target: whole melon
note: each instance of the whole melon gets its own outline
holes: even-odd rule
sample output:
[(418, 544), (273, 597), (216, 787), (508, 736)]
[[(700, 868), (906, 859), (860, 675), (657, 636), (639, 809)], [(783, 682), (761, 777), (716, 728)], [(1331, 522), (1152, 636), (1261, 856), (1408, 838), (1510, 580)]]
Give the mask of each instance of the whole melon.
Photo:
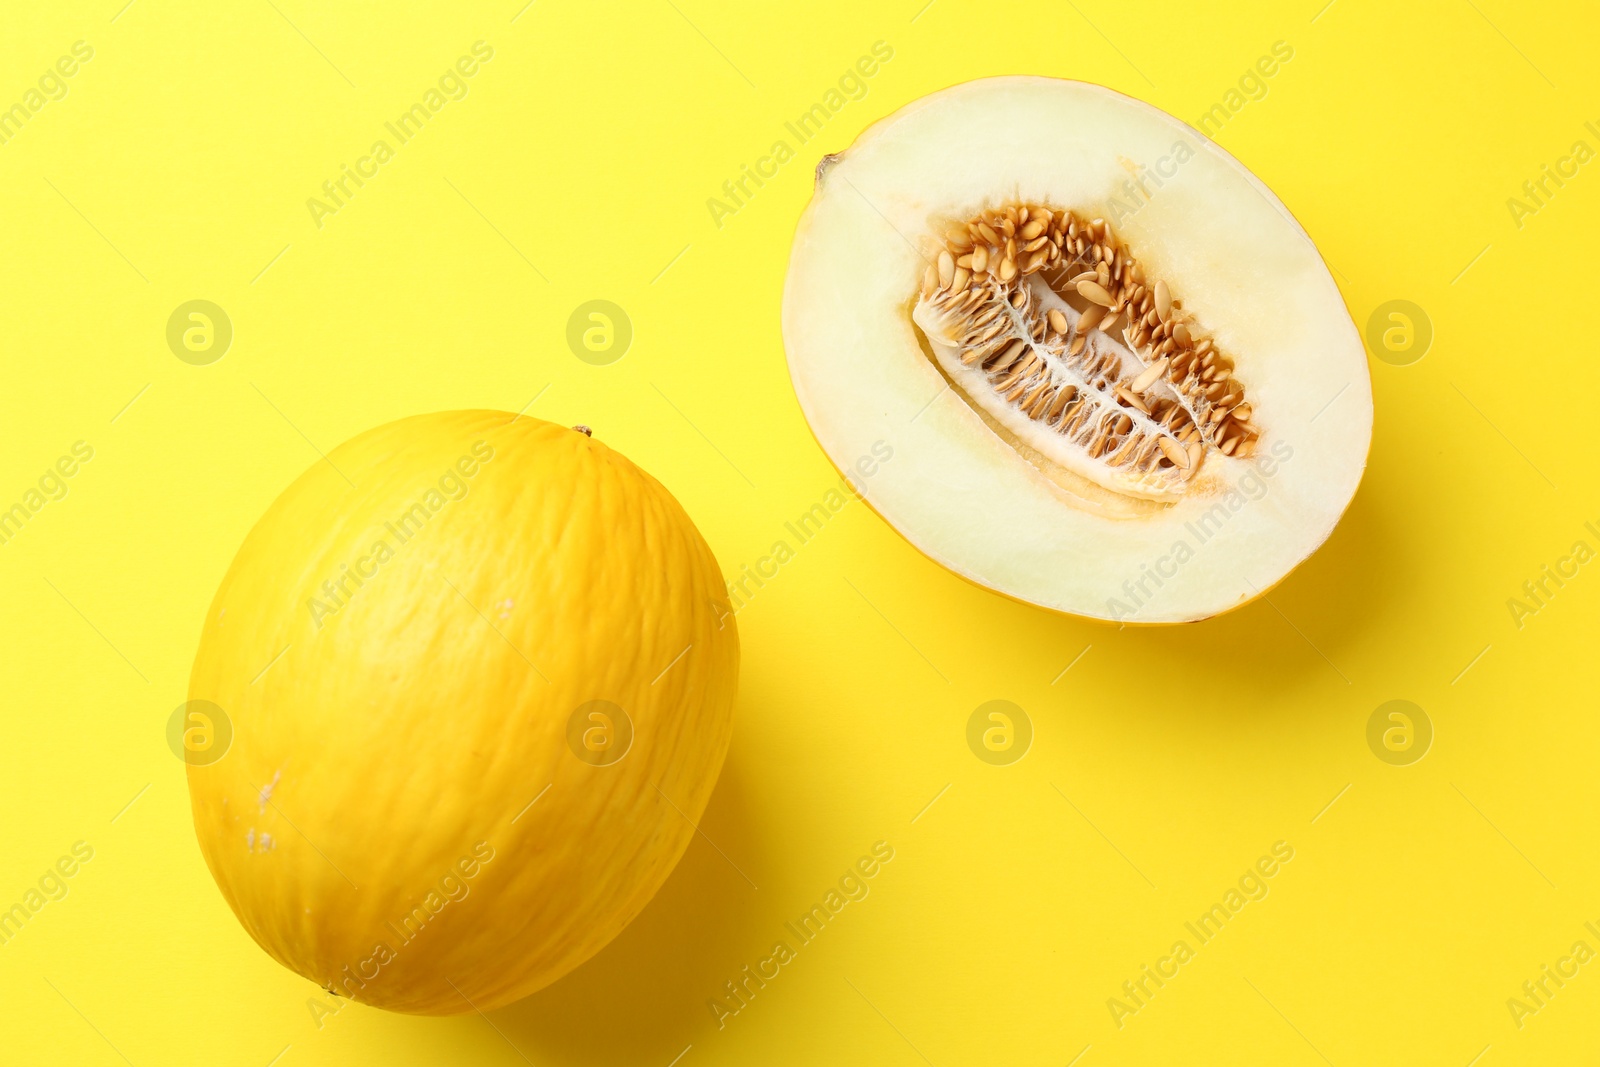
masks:
[(193, 669), (188, 708), (204, 709), (211, 745), (189, 746), (188, 777), (197, 836), (209, 869), (246, 931), (276, 960), (335, 994), (389, 1010), (439, 1015), (490, 1009), (537, 991), (592, 956), (640, 913), (685, 851), (710, 796), (730, 741), (740, 648), (724, 584), (713, 554), (679, 503), (655, 479), (588, 433), (496, 410), (419, 415), (371, 430), (337, 448), (283, 492), (247, 536), (210, 606)]

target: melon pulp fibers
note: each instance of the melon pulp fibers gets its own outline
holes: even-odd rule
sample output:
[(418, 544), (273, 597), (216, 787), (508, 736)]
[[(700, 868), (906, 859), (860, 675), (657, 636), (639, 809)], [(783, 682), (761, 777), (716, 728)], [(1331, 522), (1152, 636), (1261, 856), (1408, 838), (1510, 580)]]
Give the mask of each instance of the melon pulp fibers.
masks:
[(877, 439), (893, 442), (898, 459), (872, 485), (866, 500), (919, 550), (969, 580), (1050, 609), (1127, 622), (1188, 622), (1237, 607), (1273, 586), (1327, 538), (1360, 483), (1371, 435), (1371, 387), (1360, 337), (1316, 248), (1272, 192), (1222, 149), (1154, 107), (1091, 84), (1036, 77), (1005, 77), (962, 84), (910, 104), (819, 165), (816, 191), (797, 229), (785, 290), (783, 324), (791, 377), (806, 418), (827, 455), (844, 470)]
[(392, 1010), (436, 1015), (491, 1009), (541, 988), (596, 953), (645, 906), (683, 853), (709, 798), (729, 744), (739, 648), (723, 581), (709, 548), (677, 501), (649, 475), (587, 433), (499, 411), (456, 411), (410, 418), (358, 435), (306, 472), (275, 501), (241, 546), (207, 613), (189, 696), (217, 704), (232, 721), (233, 743), (220, 760), (187, 768), (196, 830), (209, 869), (247, 932), (279, 962), (336, 994)]

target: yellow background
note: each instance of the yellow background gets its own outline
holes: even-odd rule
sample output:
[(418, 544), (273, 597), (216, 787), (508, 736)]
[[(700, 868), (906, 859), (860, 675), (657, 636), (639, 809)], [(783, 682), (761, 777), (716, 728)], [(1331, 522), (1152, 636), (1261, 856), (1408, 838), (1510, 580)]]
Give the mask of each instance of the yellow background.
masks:
[[(782, 6), (701, 0), (325, 6), (299, 1), (7, 4), (0, 42), (0, 102), (10, 104), (79, 39), (96, 54), (0, 153), (1, 504), (8, 506), (79, 439), (96, 455), (0, 553), (4, 715), (0, 762), (0, 907), (10, 906), (79, 839), (96, 855), (0, 954), (0, 1061), (23, 1064), (651, 1064), (1104, 1064), (1572, 1063), (1600, 1042), (1600, 964), (1591, 962), (1519, 1030), (1505, 1003), (1599, 921), (1594, 637), (1600, 578), (1591, 564), (1518, 629), (1506, 604), (1597, 520), (1592, 309), (1600, 179), (1592, 163), (1518, 229), (1505, 202), (1600, 120), (1593, 12), (1577, 3), (1524, 7), (1502, 0), (1126, 5), (835, 0)], [(912, 99), (967, 78), (1024, 71), (1101, 81), (1193, 121), (1280, 39), (1295, 55), (1217, 137), (1294, 210), (1328, 258), (1359, 328), (1385, 300), (1414, 300), (1433, 321), (1433, 348), (1409, 367), (1373, 361), (1377, 423), (1366, 481), (1330, 542), (1265, 600), (1199, 626), (1123, 631), (1011, 603), (942, 572), (854, 501), (739, 613), (745, 662), (734, 747), (697, 839), (651, 907), (602, 954), (547, 991), (485, 1017), (409, 1018), (353, 1006), (317, 1025), (306, 1001), (317, 991), (254, 947), (202, 865), (165, 721), (182, 698), (204, 608), (246, 529), (317, 453), (369, 427), (419, 411), (487, 405), (590, 426), (678, 494), (730, 574), (759, 558), (838, 479), (809, 435), (787, 382), (778, 315), (785, 263), (815, 158)], [(705, 1005), (879, 839), (896, 850), (871, 887), (721, 1030)], [(895, 54), (813, 142), (719, 230), (704, 204), (881, 39)], [(1119, 1029), (1106, 1005), (1279, 839), (1296, 849), (1270, 887)], [(495, 58), (321, 230), (305, 205), (480, 38)], [(231, 351), (209, 367), (180, 363), (163, 336), (172, 309), (197, 297), (223, 306), (236, 330)], [(564, 342), (572, 309), (600, 297), (625, 308), (636, 336), (620, 363), (587, 366)], [(967, 716), (994, 698), (1023, 706), (1036, 736), (1020, 763), (990, 767), (966, 747)], [(1366, 746), (1367, 718), (1394, 697), (1423, 707), (1437, 735), (1420, 763), (1388, 766)]]

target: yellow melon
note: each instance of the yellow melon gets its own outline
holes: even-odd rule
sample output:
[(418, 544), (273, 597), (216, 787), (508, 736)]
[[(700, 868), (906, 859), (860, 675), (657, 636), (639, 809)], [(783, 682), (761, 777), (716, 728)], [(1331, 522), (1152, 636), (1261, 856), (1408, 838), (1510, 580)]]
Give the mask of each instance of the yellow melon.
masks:
[(289, 487), (247, 536), (209, 608), (191, 679), (190, 700), (212, 702), (231, 725), (232, 739), (222, 757), (190, 755), (188, 774), (196, 832), (209, 869), (247, 932), (279, 962), (336, 994), (392, 1010), (436, 1015), (494, 1008), (545, 986), (600, 950), (647, 904), (688, 845), (715, 783), (730, 740), (738, 661), (737, 635), (717, 561), (689, 518), (666, 488), (588, 433), (498, 411), (458, 411), (409, 418), (368, 432), (337, 448)]
[(1087, 83), (1039, 77), (999, 77), (964, 83), (912, 102), (818, 165), (816, 191), (797, 228), (786, 282), (783, 325), (789, 368), (801, 407), (824, 452), (843, 470), (874, 441), (891, 441), (897, 461), (873, 480), (870, 504), (921, 552), (974, 583), (1047, 608), (1124, 624), (1189, 622), (1239, 607), (1270, 589), (1325, 541), (1350, 503), (1365, 469), (1373, 422), (1371, 383), (1361, 340), (1318, 248), (1272, 192), (1222, 148), (1150, 105)]

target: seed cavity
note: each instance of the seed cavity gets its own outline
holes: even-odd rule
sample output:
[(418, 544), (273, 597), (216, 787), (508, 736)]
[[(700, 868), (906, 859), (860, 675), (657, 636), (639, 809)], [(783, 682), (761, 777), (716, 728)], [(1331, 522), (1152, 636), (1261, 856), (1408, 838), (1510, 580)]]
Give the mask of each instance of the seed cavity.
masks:
[(1043, 456), (1117, 493), (1171, 503), (1185, 493), (1208, 455), (1249, 456), (1260, 434), (1242, 384), (1233, 377), (1233, 364), (1162, 279), (1148, 279), (1141, 264), (1102, 219), (1085, 220), (1072, 212), (1019, 202), (988, 210), (949, 229), (933, 252), (911, 317), (964, 397)]

